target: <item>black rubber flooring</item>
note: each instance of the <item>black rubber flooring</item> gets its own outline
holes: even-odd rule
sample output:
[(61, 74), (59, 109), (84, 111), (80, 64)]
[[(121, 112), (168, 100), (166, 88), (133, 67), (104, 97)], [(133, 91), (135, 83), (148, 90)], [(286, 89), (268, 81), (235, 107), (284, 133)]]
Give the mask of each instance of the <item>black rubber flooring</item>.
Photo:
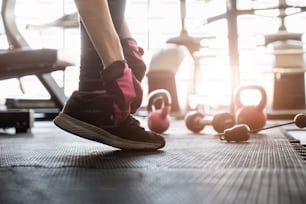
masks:
[(100, 203), (127, 203), (138, 204), (171, 203), (175, 204), (230, 203), (237, 204), (252, 203), (256, 204), (275, 203), (279, 204), (283, 203), (306, 204), (306, 164), (305, 159), (306, 151), (304, 146), (289, 136), (281, 129), (266, 130), (260, 134), (253, 134), (248, 142), (242, 143), (229, 143), (219, 140), (215, 135), (203, 133), (199, 135), (193, 134), (186, 129), (183, 121), (173, 121), (170, 128), (165, 134), (167, 145), (162, 150), (153, 152), (133, 152), (123, 151), (74, 136), (57, 128), (50, 122), (36, 122), (34, 127), (30, 133), (17, 135), (6, 133), (0, 135), (0, 204), (21, 203), (48, 203), (52, 204), (63, 203), (83, 204)]

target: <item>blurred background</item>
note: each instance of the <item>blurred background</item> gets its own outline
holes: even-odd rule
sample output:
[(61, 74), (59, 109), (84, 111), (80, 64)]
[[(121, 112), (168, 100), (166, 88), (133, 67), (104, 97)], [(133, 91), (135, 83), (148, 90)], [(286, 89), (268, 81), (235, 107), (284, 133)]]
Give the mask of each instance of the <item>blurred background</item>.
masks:
[[(200, 106), (207, 112), (213, 112), (220, 109), (229, 109), (231, 105), (233, 92), (237, 86), (248, 84), (258, 84), (264, 87), (268, 96), (268, 106), (272, 109), (275, 102), (276, 79), (283, 73), (293, 72), (298, 74), (298, 78), (302, 78), (303, 83), (297, 85), (303, 93), (296, 93), (305, 100), (304, 90), (304, 49), (306, 41), (304, 34), (306, 30), (306, 14), (305, 9), (306, 1), (300, 0), (200, 0), (153, 0), (127, 0), (126, 18), (133, 34), (139, 45), (145, 50), (144, 59), (148, 67), (147, 75), (142, 83), (145, 91), (143, 107), (147, 105), (147, 96), (151, 88), (156, 86), (153, 81), (159, 80), (158, 71), (169, 71), (169, 79), (174, 76), (174, 82), (169, 82), (166, 87), (177, 91), (177, 98), (180, 110), (196, 108)], [(78, 86), (80, 40), (78, 25), (78, 18), (73, 0), (16, 0), (14, 13), (19, 31), (33, 49), (48, 48), (57, 49), (61, 55), (74, 64), (61, 71), (56, 71), (51, 74), (68, 97)], [(4, 105), (7, 98), (37, 99), (48, 99), (50, 95), (35, 76), (28, 75), (18, 78), (5, 79), (0, 81), (0, 102)], [(0, 48), (4, 50), (10, 48), (3, 25), (0, 23)], [(305, 101), (301, 100), (301, 104), (278, 108), (274, 105), (274, 109), (286, 110), (297, 109), (305, 109)], [(281, 40), (281, 44), (267, 43), (267, 39), (284, 35), (289, 39)], [(248, 103), (254, 103), (256, 96), (252, 95), (243, 99)], [(292, 36), (299, 36), (298, 43), (292, 41)], [(183, 55), (173, 55), (172, 49)], [(294, 79), (285, 83), (290, 84), (297, 81)], [(299, 68), (295, 71), (291, 68)]]

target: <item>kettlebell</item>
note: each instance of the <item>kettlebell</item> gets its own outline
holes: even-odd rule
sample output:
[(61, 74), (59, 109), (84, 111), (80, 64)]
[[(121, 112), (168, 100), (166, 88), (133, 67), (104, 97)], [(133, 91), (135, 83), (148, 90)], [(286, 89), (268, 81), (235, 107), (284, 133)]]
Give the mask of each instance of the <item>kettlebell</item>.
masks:
[[(254, 130), (262, 128), (265, 126), (267, 118), (266, 114), (264, 110), (267, 102), (267, 96), (266, 92), (264, 88), (258, 85), (247, 85), (245, 86), (240, 86), (235, 92), (234, 102), (236, 107), (236, 123), (239, 124), (245, 124), (251, 129), (249, 130)], [(261, 99), (257, 105), (248, 105), (246, 106), (242, 104), (241, 99), (241, 94), (242, 92), (247, 90), (251, 90), (252, 89), (258, 91), (261, 95)]]
[(170, 125), (170, 120), (171, 102), (171, 98), (170, 94), (167, 90), (163, 89), (157, 89), (148, 94), (148, 104), (147, 108), (148, 112), (148, 125), (149, 129), (157, 133), (162, 133), (168, 129)]

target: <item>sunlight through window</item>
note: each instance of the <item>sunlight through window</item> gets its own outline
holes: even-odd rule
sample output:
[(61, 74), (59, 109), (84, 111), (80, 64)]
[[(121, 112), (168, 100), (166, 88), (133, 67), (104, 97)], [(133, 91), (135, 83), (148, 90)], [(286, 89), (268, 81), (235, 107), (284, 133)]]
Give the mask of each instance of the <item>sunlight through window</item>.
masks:
[[(231, 101), (231, 70), (229, 56), (228, 25), (226, 19), (221, 19), (207, 24), (208, 18), (226, 13), (226, 0), (186, 0), (186, 12), (185, 27), (190, 37), (203, 38), (199, 43), (201, 48), (193, 56), (194, 60), (199, 60), (198, 72), (200, 80), (193, 95), (198, 95), (201, 102), (205, 105), (215, 107), (229, 105)], [(17, 0), (15, 13), (18, 27), (25, 38), (33, 48), (53, 48), (61, 50), (66, 53), (78, 64), (80, 44), (79, 31), (77, 27), (67, 29), (53, 27), (41, 29), (30, 29), (28, 25), (42, 25), (53, 21), (65, 15), (77, 12), (73, 0), (52, 1), (48, 0)], [(164, 48), (168, 39), (180, 36), (182, 28), (180, 0), (156, 0), (152, 1), (142, 0), (127, 0), (126, 17), (131, 30), (139, 45), (145, 49), (144, 61), (149, 64), (153, 54)], [(264, 85), (270, 93), (272, 81), (270, 82), (273, 57), (263, 45), (265, 35), (277, 32), (280, 26), (279, 12), (277, 8), (272, 10), (256, 12), (257, 15), (242, 15), (238, 17), (238, 33), (240, 80), (242, 84), (255, 83)], [(1, 87), (15, 87), (9, 90), (2, 88), (1, 98), (24, 95), (42, 97), (48, 97), (46, 92), (39, 89), (32, 79), (26, 77), (21, 80), (33, 88), (27, 89), (25, 94), (20, 92), (18, 80), (6, 80), (0, 81)], [(73, 89), (77, 89), (78, 73), (78, 67), (66, 71), (65, 75), (61, 73), (53, 73), (59, 83), (63, 83), (67, 94), (71, 93)], [(278, 6), (279, 0), (237, 0), (237, 10), (259, 9)], [(297, 15), (292, 15), (285, 19), (285, 25), (289, 32), (302, 33), (306, 32), (304, 24), (306, 17), (305, 12)], [(1, 49), (7, 49), (8, 45), (4, 33), (4, 27), (0, 25), (0, 42)], [(306, 4), (304, 0), (287, 0), (287, 4), (299, 6)], [(297, 9), (287, 9), (286, 14), (293, 14)], [(147, 87), (147, 78), (143, 83), (145, 91)], [(190, 72), (196, 67), (191, 67), (185, 71)]]

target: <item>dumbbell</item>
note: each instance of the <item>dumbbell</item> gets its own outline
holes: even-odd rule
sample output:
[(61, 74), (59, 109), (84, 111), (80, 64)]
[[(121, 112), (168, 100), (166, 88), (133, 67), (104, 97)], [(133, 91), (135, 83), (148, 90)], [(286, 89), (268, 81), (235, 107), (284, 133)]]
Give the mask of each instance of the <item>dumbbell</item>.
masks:
[(167, 90), (163, 89), (157, 89), (149, 93), (148, 98), (148, 104), (147, 108), (148, 112), (148, 125), (149, 129), (155, 132), (160, 133), (164, 132), (165, 131), (169, 128), (170, 124), (170, 114), (169, 116), (171, 109), (171, 98), (170, 94)]
[(224, 130), (234, 126), (235, 122), (235, 120), (232, 114), (228, 113), (220, 113), (215, 115), (212, 120), (206, 120), (204, 115), (202, 113), (198, 112), (189, 112), (185, 117), (185, 123), (187, 128), (195, 133), (199, 133), (202, 130), (208, 125), (212, 125), (215, 131), (219, 133), (225, 132), (224, 131)]
[(305, 128), (306, 126), (306, 114), (300, 113), (294, 117), (294, 120), (287, 123), (280, 124), (266, 127), (252, 130), (246, 125), (244, 124), (240, 124), (233, 127), (225, 130), (224, 133), (218, 135), (218, 137), (219, 135), (221, 140), (225, 140), (229, 142), (233, 141), (234, 142), (239, 142), (246, 141), (248, 140), (250, 136), (249, 134), (251, 133), (255, 133), (259, 131), (269, 129), (283, 126), (291, 124), (295, 124), (298, 128)]

